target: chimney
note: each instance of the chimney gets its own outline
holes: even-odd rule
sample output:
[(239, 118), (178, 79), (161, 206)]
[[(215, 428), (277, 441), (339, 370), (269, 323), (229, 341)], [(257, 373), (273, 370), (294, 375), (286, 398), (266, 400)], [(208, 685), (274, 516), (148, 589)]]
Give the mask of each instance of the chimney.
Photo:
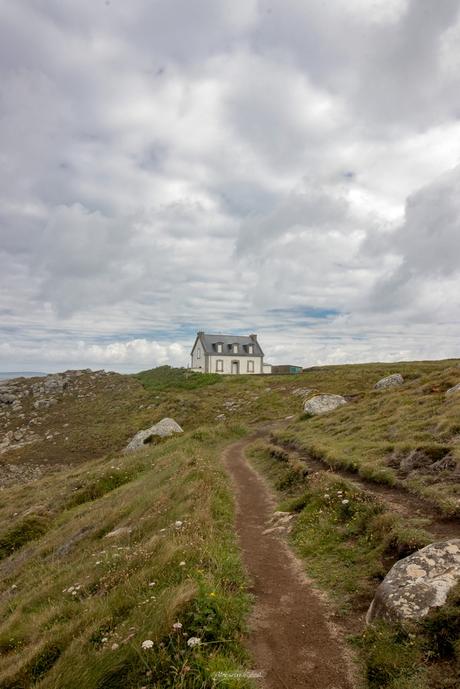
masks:
[(257, 334), (250, 334), (249, 337), (251, 339), (254, 341), (257, 341)]
[(204, 335), (204, 331), (197, 331), (197, 336), (201, 336)]

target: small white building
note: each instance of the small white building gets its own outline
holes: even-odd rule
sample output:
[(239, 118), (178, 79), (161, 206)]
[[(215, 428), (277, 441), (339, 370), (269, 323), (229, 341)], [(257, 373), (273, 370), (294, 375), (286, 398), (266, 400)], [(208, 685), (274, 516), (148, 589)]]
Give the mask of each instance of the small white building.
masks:
[(191, 353), (191, 368), (196, 371), (207, 373), (234, 374), (259, 374), (271, 372), (271, 367), (263, 363), (264, 354), (257, 339), (257, 335), (241, 336), (218, 334), (207, 334), (201, 331), (197, 335)]

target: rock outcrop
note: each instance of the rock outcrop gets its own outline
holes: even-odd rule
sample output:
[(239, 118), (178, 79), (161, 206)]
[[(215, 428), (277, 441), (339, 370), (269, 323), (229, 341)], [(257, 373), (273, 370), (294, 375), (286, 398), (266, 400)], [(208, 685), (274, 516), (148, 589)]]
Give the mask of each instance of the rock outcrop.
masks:
[(167, 437), (177, 433), (182, 433), (183, 429), (171, 418), (163, 418), (161, 421), (147, 429), (139, 431), (131, 440), (126, 447), (124, 451), (129, 452), (137, 450), (142, 448), (146, 445), (150, 443), (155, 436), (162, 437)]
[(326, 413), (346, 404), (348, 403), (343, 396), (332, 394), (321, 394), (313, 397), (306, 401), (304, 405), (304, 412), (313, 415), (317, 415)]
[(379, 390), (392, 388), (400, 386), (404, 383), (404, 379), (402, 375), (398, 373), (393, 374), (381, 379), (374, 385), (374, 389)]
[(460, 579), (460, 539), (452, 539), (447, 541), (436, 542), (399, 561), (394, 565), (378, 588), (367, 614), (366, 619), (368, 623), (379, 618), (389, 621), (419, 620), (428, 614), (431, 608), (443, 606), (449, 592)]
[(460, 383), (457, 384), (446, 391), (446, 396), (450, 396), (455, 394), (460, 393)]

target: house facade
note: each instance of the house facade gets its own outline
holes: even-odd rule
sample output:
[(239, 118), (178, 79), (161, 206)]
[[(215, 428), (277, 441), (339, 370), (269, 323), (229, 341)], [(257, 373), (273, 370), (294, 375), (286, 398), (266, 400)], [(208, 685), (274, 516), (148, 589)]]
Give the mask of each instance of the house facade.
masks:
[(215, 373), (231, 375), (246, 374), (260, 374), (268, 372), (268, 367), (263, 362), (264, 354), (257, 339), (257, 335), (241, 336), (218, 334), (207, 334), (200, 330), (197, 334), (191, 353), (191, 370), (207, 373)]

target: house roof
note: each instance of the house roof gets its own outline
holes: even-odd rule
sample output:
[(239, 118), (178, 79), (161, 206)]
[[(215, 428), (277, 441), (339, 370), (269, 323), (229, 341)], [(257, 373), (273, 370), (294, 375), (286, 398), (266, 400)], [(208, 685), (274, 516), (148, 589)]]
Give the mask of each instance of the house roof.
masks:
[[(212, 334), (200, 333), (197, 337), (201, 342), (205, 353), (210, 354), (218, 354), (228, 356), (236, 356), (232, 351), (232, 344), (239, 344), (238, 356), (265, 356), (258, 342), (254, 337), (248, 336), (242, 336), (222, 334)], [(217, 343), (223, 343), (222, 352), (217, 352)], [(248, 345), (254, 345), (253, 355), (248, 352)]]

